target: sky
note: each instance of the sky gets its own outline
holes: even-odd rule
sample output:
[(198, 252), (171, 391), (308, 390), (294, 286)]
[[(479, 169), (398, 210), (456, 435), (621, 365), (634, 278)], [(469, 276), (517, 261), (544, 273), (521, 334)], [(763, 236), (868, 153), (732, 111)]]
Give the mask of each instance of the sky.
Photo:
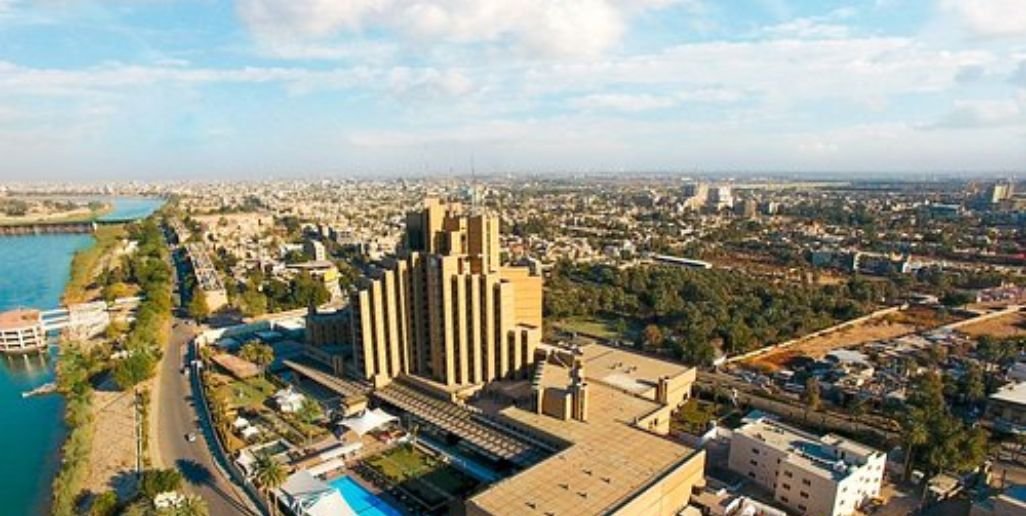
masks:
[(1026, 0), (731, 0), (39, 0), (0, 0), (0, 180), (21, 180), (309, 177), (529, 172), (842, 172), (846, 173), (1021, 172), (1026, 170)]

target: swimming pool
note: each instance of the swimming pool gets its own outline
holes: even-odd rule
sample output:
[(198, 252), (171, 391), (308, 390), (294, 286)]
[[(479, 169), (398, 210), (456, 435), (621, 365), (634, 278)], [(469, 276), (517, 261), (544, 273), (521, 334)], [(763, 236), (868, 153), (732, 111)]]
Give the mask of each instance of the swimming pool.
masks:
[(347, 476), (342, 476), (327, 483), (340, 493), (349, 506), (358, 514), (362, 516), (401, 516), (401, 513), (391, 507), (383, 500), (367, 490), (362, 486)]

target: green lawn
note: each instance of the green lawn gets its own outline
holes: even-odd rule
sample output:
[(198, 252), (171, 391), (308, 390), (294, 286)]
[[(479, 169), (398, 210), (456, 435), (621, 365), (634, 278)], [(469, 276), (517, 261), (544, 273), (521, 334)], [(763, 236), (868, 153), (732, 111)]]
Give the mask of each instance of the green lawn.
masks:
[(623, 327), (625, 331), (621, 332), (619, 326), (619, 320), (614, 318), (584, 317), (573, 317), (555, 321), (552, 325), (566, 331), (612, 340), (632, 340), (636, 338), (640, 331), (636, 323), (628, 319), (624, 319)]
[(454, 468), (412, 446), (401, 445), (366, 460), (367, 464), (385, 476), (394, 484), (402, 487), (430, 505), (444, 501), (435, 490), (441, 491), (455, 497), (459, 497), (471, 491), (476, 485), (476, 481)]
[(265, 400), (278, 390), (276, 386), (262, 377), (255, 377), (242, 381), (236, 381), (220, 386), (217, 390), (218, 395), (227, 400), (231, 408), (247, 408), (257, 410), (264, 408)]

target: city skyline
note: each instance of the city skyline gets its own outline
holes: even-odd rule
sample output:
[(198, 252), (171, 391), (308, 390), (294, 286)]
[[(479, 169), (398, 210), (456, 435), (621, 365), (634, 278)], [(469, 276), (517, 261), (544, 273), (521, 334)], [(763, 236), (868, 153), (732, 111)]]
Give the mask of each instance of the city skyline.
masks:
[(487, 172), (612, 171), (616, 170), (759, 172), (1017, 172), (1026, 162), (1026, 4), (1014, 0), (814, 2), (760, 0), (723, 5), (702, 0), (587, 0), (552, 2), (379, 1), (294, 3), (277, 0), (239, 0), (230, 3), (0, 0), (0, 151), (5, 157), (3, 180), (230, 178)]

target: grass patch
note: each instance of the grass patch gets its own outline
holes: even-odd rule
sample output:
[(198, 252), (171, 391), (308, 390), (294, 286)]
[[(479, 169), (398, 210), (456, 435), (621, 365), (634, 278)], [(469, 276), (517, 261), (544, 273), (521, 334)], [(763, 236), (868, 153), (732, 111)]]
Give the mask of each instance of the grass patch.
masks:
[(717, 406), (711, 402), (694, 399), (689, 399), (679, 411), (675, 413), (671, 422), (671, 427), (678, 430), (698, 435), (702, 434), (708, 429), (710, 421), (717, 419), (718, 413)]
[(625, 319), (594, 317), (571, 317), (555, 321), (552, 326), (567, 332), (573, 332), (583, 335), (591, 336), (609, 340), (635, 340), (640, 333), (641, 329), (636, 321), (629, 319)]
[(227, 383), (217, 388), (216, 392), (219, 397), (228, 402), (230, 408), (235, 409), (245, 408), (253, 410), (260, 410), (265, 408), (265, 401), (277, 391), (276, 386), (264, 378), (260, 377), (254, 377), (246, 380)]
[(365, 461), (368, 466), (387, 478), (389, 482), (416, 497), (428, 506), (433, 506), (445, 502), (448, 497), (459, 498), (471, 492), (478, 485), (475, 480), (451, 466), (413, 446), (400, 445)]
[(86, 301), (88, 297), (88, 292), (94, 280), (97, 266), (101, 258), (108, 253), (125, 236), (126, 232), (124, 225), (98, 226), (94, 235), (95, 241), (90, 247), (77, 251), (73, 258), (71, 268), (71, 277), (62, 296), (64, 304), (80, 303)]

